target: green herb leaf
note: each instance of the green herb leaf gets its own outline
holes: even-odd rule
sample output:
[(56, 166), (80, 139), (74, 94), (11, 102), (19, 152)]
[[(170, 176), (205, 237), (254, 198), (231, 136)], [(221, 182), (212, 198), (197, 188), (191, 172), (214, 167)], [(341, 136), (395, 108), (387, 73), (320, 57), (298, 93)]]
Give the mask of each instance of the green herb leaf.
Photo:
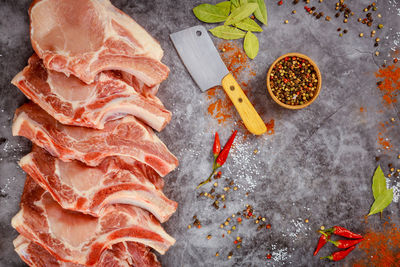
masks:
[(244, 39), (244, 50), (249, 58), (252, 59), (254, 59), (258, 53), (259, 49), (259, 43), (257, 38), (252, 32), (248, 31)]
[(242, 6), (248, 3), (248, 0), (239, 0), (240, 6)]
[(239, 7), (240, 6), (239, 1), (240, 0), (230, 0), (230, 1), (234, 7)]
[(381, 212), (392, 202), (393, 196), (393, 188), (392, 188), (388, 190), (387, 189), (381, 194), (379, 195), (372, 205), (369, 213), (368, 216)]
[(223, 10), (224, 14), (227, 16), (229, 15), (231, 8), (231, 2), (229, 1), (225, 1), (223, 2), (217, 3), (216, 6), (222, 10)]
[(232, 11), (232, 12), (227, 19), (224, 24), (225, 26), (230, 25), (238, 22), (242, 20), (250, 15), (255, 11), (258, 6), (256, 3), (248, 3)]
[(258, 7), (254, 12), (255, 17), (261, 22), (266, 25), (267, 25), (267, 11), (266, 6), (264, 0), (249, 0), (249, 2), (256, 3), (257, 3)]
[(257, 32), (262, 32), (263, 30), (255, 21), (250, 18), (246, 18), (241, 21), (234, 24), (234, 26), (238, 28), (246, 31)]
[(246, 33), (236, 28), (229, 26), (221, 25), (223, 26), (218, 26), (214, 28), (209, 30), (213, 35), (219, 38), (230, 40), (235, 39), (239, 39), (244, 37)]
[(385, 191), (387, 190), (386, 183), (386, 179), (382, 170), (380, 166), (378, 166), (374, 174), (373, 179), (372, 187), (373, 195), (375, 200)]
[(201, 4), (193, 8), (193, 12), (196, 17), (201, 21), (208, 23), (213, 23), (222, 22), (226, 20), (228, 16), (226, 15), (222, 9), (216, 6), (208, 4)]

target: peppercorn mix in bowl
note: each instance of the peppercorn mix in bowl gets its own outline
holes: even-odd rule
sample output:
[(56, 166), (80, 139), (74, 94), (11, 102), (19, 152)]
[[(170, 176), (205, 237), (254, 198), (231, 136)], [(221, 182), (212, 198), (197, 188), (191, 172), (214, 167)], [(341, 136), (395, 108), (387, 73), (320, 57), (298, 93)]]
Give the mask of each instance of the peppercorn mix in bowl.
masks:
[(267, 76), (267, 88), (273, 100), (281, 106), (290, 109), (300, 109), (308, 106), (317, 98), (320, 92), (322, 79), (320, 72), (317, 66), (310, 58), (305, 55), (297, 53), (289, 53), (284, 55), (283, 55), (274, 61), (269, 70)]

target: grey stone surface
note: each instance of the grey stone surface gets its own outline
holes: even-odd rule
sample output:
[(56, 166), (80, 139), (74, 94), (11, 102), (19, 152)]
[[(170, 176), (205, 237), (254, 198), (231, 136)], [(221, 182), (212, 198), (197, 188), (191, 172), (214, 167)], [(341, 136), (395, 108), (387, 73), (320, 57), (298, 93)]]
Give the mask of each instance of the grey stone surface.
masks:
[[(260, 53), (250, 64), (257, 74), (250, 81), (250, 99), (265, 121), (275, 119), (275, 134), (244, 139), (244, 131), (240, 127), (236, 145), (229, 160), (223, 168), (223, 178), (228, 177), (238, 185), (238, 190), (227, 193), (226, 209), (215, 210), (210, 199), (198, 196), (194, 186), (208, 175), (211, 165), (211, 149), (214, 131), (219, 131), (223, 143), (237, 126), (232, 124), (220, 125), (207, 114), (208, 99), (196, 86), (184, 68), (169, 39), (170, 33), (199, 24), (191, 11), (193, 7), (206, 1), (116, 0), (113, 3), (140, 23), (160, 42), (165, 52), (164, 61), (171, 69), (170, 77), (160, 87), (159, 97), (174, 115), (171, 123), (159, 136), (180, 160), (180, 167), (166, 177), (165, 194), (179, 203), (178, 210), (164, 227), (178, 241), (165, 255), (159, 257), (164, 266), (313, 266), (330, 265), (311, 255), (319, 237), (316, 231), (320, 226), (342, 225), (363, 234), (369, 226), (378, 231), (382, 223), (378, 215), (371, 217), (367, 225), (363, 219), (373, 201), (371, 182), (373, 171), (379, 162), (387, 174), (389, 162), (400, 168), (400, 163), (396, 156), (399, 152), (400, 134), (398, 104), (388, 107), (383, 105), (381, 92), (377, 89), (374, 73), (385, 60), (392, 61), (392, 50), (399, 49), (400, 0), (378, 1), (378, 11), (383, 17), (377, 20), (386, 26), (376, 34), (382, 39), (378, 48), (374, 48), (372, 38), (361, 38), (357, 35), (361, 32), (368, 36), (371, 29), (355, 21), (369, 1), (348, 1), (348, 5), (356, 14), (346, 25), (334, 17), (334, 1), (311, 1), (310, 6), (314, 5), (331, 17), (331, 22), (316, 19), (304, 12), (303, 3), (293, 6), (290, 1), (284, 1), (284, 5), (278, 6), (276, 1), (267, 1), (269, 24), (258, 36), (260, 40)], [(22, 0), (2, 0), (0, 7), (0, 79), (1, 83), (0, 114), (0, 266), (24, 266), (13, 249), (12, 241), (18, 234), (10, 225), (11, 218), (17, 211), (25, 176), (16, 161), (31, 149), (28, 140), (11, 136), (11, 124), (14, 110), (27, 100), (10, 82), (13, 76), (24, 67), (32, 51), (29, 39), (27, 13), (30, 1)], [(323, 81), (322, 91), (316, 102), (304, 110), (292, 111), (280, 108), (266, 93), (265, 78), (269, 66), (279, 55), (294, 51), (304, 53), (316, 61), (322, 73)], [(218, 227), (232, 214), (243, 209), (247, 203), (256, 209), (255, 213), (263, 215), (272, 226), (270, 230), (257, 231), (254, 222), (247, 221), (230, 235)], [(397, 120), (385, 134), (393, 146), (391, 151), (382, 150), (377, 140), (380, 123), (393, 117)], [(399, 204), (395, 202), (383, 213), (385, 218), (391, 217), (392, 222), (400, 224)], [(204, 226), (200, 229), (186, 229), (195, 213)], [(356, 249), (342, 264), (349, 265), (364, 254)], [(236, 249), (232, 241), (238, 235), (243, 238), (242, 249)], [(350, 31), (340, 39), (336, 30), (339, 26)], [(328, 247), (321, 250), (321, 255), (327, 255), (335, 249)], [(390, 184), (395, 185), (400, 178), (390, 178)], [(216, 190), (223, 192), (224, 178)], [(234, 251), (232, 259), (227, 259), (228, 251)], [(272, 253), (272, 259), (266, 260), (266, 253)], [(374, 56), (375, 49), (381, 52), (379, 57)], [(293, 9), (298, 10), (296, 15), (290, 14)], [(205, 237), (209, 234), (213, 236), (210, 241)], [(360, 113), (360, 106), (367, 110)], [(214, 257), (217, 250), (221, 256)], [(289, 24), (282, 23), (288, 18)], [(254, 149), (260, 150), (256, 155)]]

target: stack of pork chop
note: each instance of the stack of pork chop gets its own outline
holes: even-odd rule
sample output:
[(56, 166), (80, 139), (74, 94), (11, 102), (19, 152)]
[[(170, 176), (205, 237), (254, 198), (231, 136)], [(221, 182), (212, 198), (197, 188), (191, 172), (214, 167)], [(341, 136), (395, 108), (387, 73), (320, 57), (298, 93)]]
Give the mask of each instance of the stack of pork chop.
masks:
[(30, 57), (28, 64), (12, 81), (31, 101), (17, 109), (12, 126), (13, 135), (24, 136), (33, 142), (32, 152), (20, 159), (20, 165), (27, 175), (19, 211), (12, 220), (12, 225), (20, 234), (14, 241), (15, 250), (29, 266), (160, 266), (151, 248), (163, 255), (176, 241), (165, 232), (160, 223), (167, 221), (177, 208), (177, 203), (167, 198), (162, 191), (164, 184), (163, 177), (176, 168), (179, 162), (152, 130), (161, 131), (171, 119), (171, 114), (155, 95), (161, 82), (167, 78), (170, 69), (160, 61), (164, 53), (159, 44), (136, 22), (111, 4), (109, 0), (34, 0), (30, 8), (30, 35), (35, 54)]

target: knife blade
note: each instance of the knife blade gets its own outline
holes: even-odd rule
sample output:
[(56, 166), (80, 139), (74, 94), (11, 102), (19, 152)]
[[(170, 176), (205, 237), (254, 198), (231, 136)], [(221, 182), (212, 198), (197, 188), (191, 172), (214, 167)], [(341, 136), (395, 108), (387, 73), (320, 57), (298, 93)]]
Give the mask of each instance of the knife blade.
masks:
[(228, 70), (222, 60), (207, 31), (203, 26), (196, 26), (171, 34), (170, 37), (182, 61), (193, 79), (203, 92), (217, 85), (221, 85), (233, 103), (248, 130), (255, 135), (263, 134), (267, 130), (265, 124), (236, 81), (233, 76)]

